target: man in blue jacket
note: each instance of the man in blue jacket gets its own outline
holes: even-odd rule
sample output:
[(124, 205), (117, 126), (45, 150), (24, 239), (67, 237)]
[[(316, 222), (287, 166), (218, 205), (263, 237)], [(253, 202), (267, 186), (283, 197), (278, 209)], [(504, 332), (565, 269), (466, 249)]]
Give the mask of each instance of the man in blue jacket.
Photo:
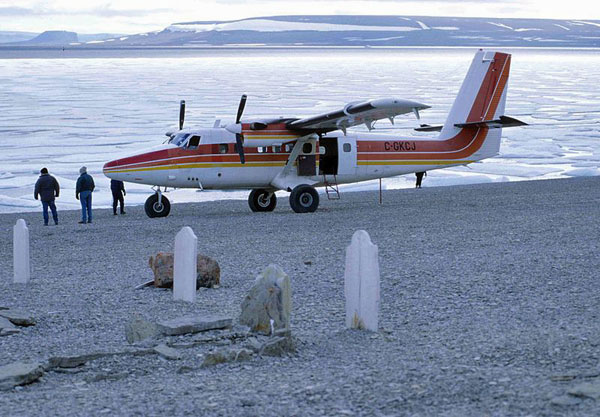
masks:
[(86, 224), (86, 212), (87, 214), (87, 223), (93, 223), (92, 222), (92, 193), (95, 187), (93, 179), (87, 172), (87, 168), (84, 166), (79, 169), (80, 175), (77, 181), (76, 186), (76, 199), (80, 200), (82, 209), (82, 220), (78, 222), (82, 224)]
[(35, 185), (34, 197), (37, 201), (39, 196), (42, 201), (44, 225), (48, 226), (49, 217), (48, 212), (48, 208), (50, 208), (52, 213), (53, 219), (55, 224), (58, 225), (58, 221), (57, 210), (55, 204), (55, 198), (59, 197), (60, 188), (58, 182), (53, 176), (49, 175), (47, 168), (43, 167), (40, 171), (40, 176)]

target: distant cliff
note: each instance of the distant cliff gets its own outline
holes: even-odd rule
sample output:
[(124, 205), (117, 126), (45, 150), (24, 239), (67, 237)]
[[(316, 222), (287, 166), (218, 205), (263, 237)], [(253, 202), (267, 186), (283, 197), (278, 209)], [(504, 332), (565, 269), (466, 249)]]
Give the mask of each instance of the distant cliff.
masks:
[(71, 43), (75, 43), (79, 41), (77, 33), (73, 32), (63, 31), (45, 31), (32, 39), (27, 41), (21, 42), (23, 44), (50, 45), (67, 45)]

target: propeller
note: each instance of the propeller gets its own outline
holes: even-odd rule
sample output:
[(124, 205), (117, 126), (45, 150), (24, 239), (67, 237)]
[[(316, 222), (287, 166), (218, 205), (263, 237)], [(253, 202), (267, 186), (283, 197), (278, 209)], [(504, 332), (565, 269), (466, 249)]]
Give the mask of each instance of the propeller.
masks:
[[(241, 124), (240, 127), (240, 133), (235, 133), (236, 137), (236, 149), (239, 154), (241, 163), (245, 165), (245, 158), (243, 146), (243, 136), (241, 132)], [(235, 125), (239, 124), (246, 104), (247, 97), (244, 93), (241, 98), (238, 108)]]
[(183, 100), (180, 101), (179, 121), (179, 129), (180, 131), (183, 127), (185, 115), (185, 101)]

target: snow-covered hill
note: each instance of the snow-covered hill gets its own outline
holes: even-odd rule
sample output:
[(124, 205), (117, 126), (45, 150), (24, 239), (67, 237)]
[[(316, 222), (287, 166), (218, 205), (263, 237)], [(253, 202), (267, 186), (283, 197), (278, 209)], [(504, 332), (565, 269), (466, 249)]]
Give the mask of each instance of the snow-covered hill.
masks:
[(102, 42), (95, 41), (92, 45), (99, 46), (240, 46), (401, 46), (521, 46), (600, 47), (600, 21), (574, 20), (435, 17), (393, 16), (281, 16), (254, 18), (231, 21), (198, 21), (175, 23), (161, 31), (152, 32), (106, 40)]

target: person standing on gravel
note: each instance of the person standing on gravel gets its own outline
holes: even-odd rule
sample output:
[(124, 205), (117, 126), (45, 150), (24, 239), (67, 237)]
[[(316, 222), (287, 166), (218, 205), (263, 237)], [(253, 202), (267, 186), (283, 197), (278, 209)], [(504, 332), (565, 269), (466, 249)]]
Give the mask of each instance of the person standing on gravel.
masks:
[(417, 172), (415, 173), (416, 177), (416, 184), (415, 188), (422, 188), (421, 186), (422, 180), (424, 176), (427, 176), (427, 174), (424, 170), (424, 172)]
[(87, 215), (87, 223), (92, 223), (92, 193), (95, 187), (94, 181), (92, 177), (87, 173), (87, 168), (84, 166), (79, 169), (80, 176), (77, 181), (76, 186), (76, 199), (80, 200), (82, 209), (82, 220), (78, 222), (82, 224), (86, 224), (86, 213)]
[(126, 194), (123, 181), (111, 179), (111, 189), (113, 200), (113, 214), (117, 216), (117, 203), (120, 203), (120, 214), (126, 214), (124, 210), (124, 197)]
[(55, 204), (55, 198), (59, 197), (60, 188), (57, 180), (48, 173), (48, 169), (44, 167), (40, 171), (40, 176), (35, 184), (34, 197), (37, 201), (39, 196), (42, 203), (44, 224), (47, 227), (49, 222), (48, 207), (51, 211), (55, 225), (58, 225), (58, 221), (57, 210)]

